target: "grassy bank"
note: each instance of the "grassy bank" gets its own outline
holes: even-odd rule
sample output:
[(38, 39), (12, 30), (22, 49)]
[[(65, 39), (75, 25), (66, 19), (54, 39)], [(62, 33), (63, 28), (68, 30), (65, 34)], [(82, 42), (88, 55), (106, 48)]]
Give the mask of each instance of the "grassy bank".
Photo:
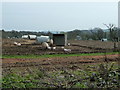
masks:
[[(45, 55), (3, 55), (2, 58), (43, 58), (56, 57), (63, 57), (76, 56), (92, 56), (105, 55), (105, 53), (81, 53), (83, 54), (79, 53), (81, 54), (59, 54)], [(118, 54), (118, 52), (108, 52), (110, 53), (106, 53), (106, 55)]]

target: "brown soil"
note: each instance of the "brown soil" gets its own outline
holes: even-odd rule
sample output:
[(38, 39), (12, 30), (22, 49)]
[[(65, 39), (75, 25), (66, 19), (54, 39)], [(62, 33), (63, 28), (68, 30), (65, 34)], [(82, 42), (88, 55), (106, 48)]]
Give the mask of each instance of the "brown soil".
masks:
[[(58, 54), (65, 53), (63, 54), (76, 53), (89, 53), (98, 52), (113, 51), (113, 42), (109, 42), (93, 41), (68, 41), (72, 44), (69, 46), (64, 47), (73, 50), (70, 52), (64, 52), (62, 48), (57, 46), (57, 49), (55, 50), (44, 50), (40, 44), (36, 44), (35, 42), (36, 42), (35, 40), (31, 40), (17, 39), (3, 39), (2, 44), (2, 50), (3, 55), (28, 55), (35, 54), (39, 55), (48, 54)], [(82, 64), (94, 64), (98, 63), (105, 62), (105, 56), (103, 55), (100, 56), (79, 56), (61, 57), (44, 58), (28, 59), (4, 59), (3, 58), (2, 63), (3, 61), (2, 66), (4, 69), (7, 68), (15, 68), (19, 67), (19, 68), (36, 66), (40, 66), (46, 69), (47, 70), (57, 69), (62, 68), (70, 68), (75, 65), (80, 66)], [(113, 61), (118, 61), (118, 55), (107, 55), (107, 60), (108, 62)], [(20, 46), (17, 46), (13, 44), (15, 42), (19, 42), (23, 45)], [(108, 48), (105, 48), (106, 47)]]
[[(96, 63), (105, 62), (105, 56), (101, 56), (103, 55), (99, 56), (78, 56), (62, 57), (58, 57), (46, 58), (30, 59), (4, 59), (2, 60), (3, 64), (2, 63), (3, 68), (8, 67), (25, 67), (38, 66), (42, 66), (46, 68), (47, 67), (49, 67), (49, 69), (53, 67), (54, 66), (58, 67), (56, 68), (61, 67), (65, 67), (76, 64), (79, 65), (82, 63), (90, 63), (88, 64)], [(118, 61), (118, 55), (107, 55), (107, 60), (108, 62), (113, 61)]]

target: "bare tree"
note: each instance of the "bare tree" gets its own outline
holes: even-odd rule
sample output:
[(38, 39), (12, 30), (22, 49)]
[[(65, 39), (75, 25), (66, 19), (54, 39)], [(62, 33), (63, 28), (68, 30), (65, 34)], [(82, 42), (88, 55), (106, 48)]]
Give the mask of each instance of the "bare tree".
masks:
[(118, 31), (118, 28), (114, 26), (116, 25), (112, 24), (108, 24), (110, 25), (103, 24), (109, 29), (110, 33), (110, 40), (114, 42), (114, 51), (118, 50), (117, 49), (117, 43), (115, 42), (118, 42), (119, 37), (118, 39), (118, 33), (117, 35)]
[(117, 37), (117, 26), (116, 28), (114, 24), (108, 24), (110, 25), (104, 24), (109, 30), (110, 34), (110, 39), (111, 41), (115, 41), (115, 40)]

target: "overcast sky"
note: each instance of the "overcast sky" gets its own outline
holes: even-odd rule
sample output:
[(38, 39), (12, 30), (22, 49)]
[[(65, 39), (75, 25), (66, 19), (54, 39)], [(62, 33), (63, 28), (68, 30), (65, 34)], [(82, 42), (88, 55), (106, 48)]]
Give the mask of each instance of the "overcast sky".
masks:
[(49, 31), (68, 30), (81, 29), (79, 30), (86, 29), (90, 29), (95, 27), (106, 28), (103, 24), (103, 23), (107, 24), (112, 23), (116, 25), (117, 27), (118, 23), (118, 3), (116, 2), (33, 2), (20, 2), (22, 3), (14, 2), (4, 2), (2, 5), (2, 17), (3, 21), (2, 24), (2, 28), (6, 30), (32, 30), (37, 31), (44, 30)]

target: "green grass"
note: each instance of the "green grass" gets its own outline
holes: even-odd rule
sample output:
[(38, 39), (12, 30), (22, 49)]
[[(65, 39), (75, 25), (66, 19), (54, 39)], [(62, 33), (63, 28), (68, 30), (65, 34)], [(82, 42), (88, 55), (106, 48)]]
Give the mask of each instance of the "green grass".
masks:
[[(81, 54), (60, 54), (46, 55), (3, 55), (2, 58), (26, 58), (24, 59), (29, 58), (43, 58), (56, 57), (62, 57), (75, 56), (94, 56), (101, 55), (105, 55), (105, 53), (86, 53), (88, 54), (83, 53)], [(118, 52), (108, 52), (110, 53), (106, 53), (106, 55), (118, 54)]]

